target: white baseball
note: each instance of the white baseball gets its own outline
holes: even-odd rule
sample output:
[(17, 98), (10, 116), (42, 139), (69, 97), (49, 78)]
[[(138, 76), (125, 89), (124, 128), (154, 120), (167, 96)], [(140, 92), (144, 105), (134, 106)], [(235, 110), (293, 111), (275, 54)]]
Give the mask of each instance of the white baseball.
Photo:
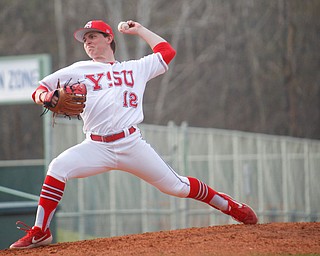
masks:
[(127, 22), (123, 22), (123, 21), (118, 24), (118, 29), (121, 33), (121, 30), (125, 30), (129, 29), (129, 24), (128, 26)]

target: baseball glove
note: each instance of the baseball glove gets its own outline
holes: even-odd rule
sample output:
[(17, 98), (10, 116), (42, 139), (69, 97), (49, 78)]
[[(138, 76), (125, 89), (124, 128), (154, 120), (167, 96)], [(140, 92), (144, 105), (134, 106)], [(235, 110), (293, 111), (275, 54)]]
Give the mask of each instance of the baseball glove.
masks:
[[(47, 93), (43, 102), (45, 108), (51, 111), (56, 115), (62, 115), (70, 117), (75, 116), (79, 117), (80, 113), (82, 113), (85, 106), (86, 97), (87, 91), (85, 84), (81, 83), (78, 83), (70, 85), (69, 83), (70, 81), (61, 87), (58, 79), (57, 89), (53, 91)], [(57, 102), (52, 99), (57, 99)]]

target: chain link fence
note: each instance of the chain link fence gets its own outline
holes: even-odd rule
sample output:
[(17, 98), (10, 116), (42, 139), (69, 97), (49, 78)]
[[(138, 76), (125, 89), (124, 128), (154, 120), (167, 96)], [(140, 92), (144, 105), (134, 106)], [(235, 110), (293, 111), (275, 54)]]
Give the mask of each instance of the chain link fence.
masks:
[[(319, 221), (320, 217), (320, 190), (318, 183), (320, 176), (320, 141), (280, 136), (276, 136), (215, 129), (189, 127), (185, 124), (177, 126), (169, 122), (168, 126), (140, 125), (142, 136), (151, 144), (167, 163), (173, 167), (180, 174), (199, 178), (216, 190), (225, 192), (239, 200), (247, 203), (255, 209), (259, 217), (260, 223), (275, 222), (302, 222)], [(119, 236), (127, 234), (194, 227), (229, 224), (236, 223), (229, 217), (204, 204), (191, 199), (183, 199), (171, 197), (160, 192), (150, 185), (132, 175), (117, 170), (84, 179), (78, 179), (69, 181), (56, 218), (58, 233), (58, 241), (68, 241), (100, 237)], [(52, 132), (50, 155), (50, 159), (69, 147), (80, 142), (84, 139), (81, 129), (81, 122), (74, 120), (59, 119)], [(62, 132), (67, 135), (65, 140), (60, 140)]]

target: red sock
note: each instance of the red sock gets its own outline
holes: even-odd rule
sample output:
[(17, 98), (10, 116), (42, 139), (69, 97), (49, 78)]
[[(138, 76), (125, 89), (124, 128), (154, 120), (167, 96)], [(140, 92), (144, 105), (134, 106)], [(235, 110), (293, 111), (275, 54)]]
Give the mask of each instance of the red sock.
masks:
[(192, 177), (188, 177), (190, 184), (190, 191), (188, 197), (191, 198), (204, 202), (208, 204), (214, 196), (215, 195), (219, 193), (217, 192), (201, 181), (197, 179)]
[(51, 176), (47, 175), (41, 190), (40, 199), (38, 205), (37, 215), (36, 217), (35, 226), (42, 227), (40, 228), (44, 231), (49, 227), (51, 220), (58, 205), (63, 195), (64, 190), (65, 186), (65, 183), (60, 181), (56, 179)]

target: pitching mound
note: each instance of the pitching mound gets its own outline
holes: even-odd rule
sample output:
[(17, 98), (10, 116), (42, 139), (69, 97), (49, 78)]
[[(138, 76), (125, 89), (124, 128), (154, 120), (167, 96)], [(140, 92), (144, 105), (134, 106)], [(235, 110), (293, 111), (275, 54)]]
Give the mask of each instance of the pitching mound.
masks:
[(218, 226), (203, 228), (195, 228), (179, 230), (148, 233), (118, 237), (104, 238), (74, 242), (53, 244), (49, 246), (25, 250), (0, 250), (0, 255), (37, 255), (41, 256), (48, 255), (82, 256), (104, 255), (137, 255), (141, 256), (158, 255), (169, 255), (194, 256), (199, 255), (203, 256), (208, 255), (285, 255), (304, 254), (320, 255), (320, 223), (271, 223), (273, 224), (243, 225), (234, 225)]

